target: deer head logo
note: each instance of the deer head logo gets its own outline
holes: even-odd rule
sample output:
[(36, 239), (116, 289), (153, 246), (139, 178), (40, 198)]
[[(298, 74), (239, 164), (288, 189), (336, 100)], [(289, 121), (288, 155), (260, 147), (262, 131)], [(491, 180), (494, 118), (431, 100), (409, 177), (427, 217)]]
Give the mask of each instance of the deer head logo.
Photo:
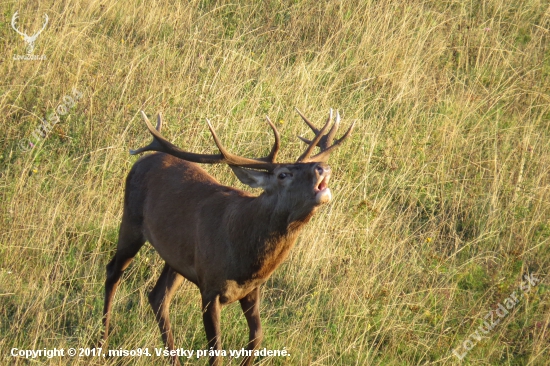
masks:
[(34, 43), (39, 35), (45, 28), (47, 24), (49, 19), (47, 14), (44, 14), (44, 23), (42, 28), (38, 32), (31, 36), (29, 36), (25, 33), (18, 30), (15, 23), (18, 17), (18, 12), (14, 12), (11, 23), (12, 27), (18, 34), (22, 36), (23, 40), (27, 43), (27, 54), (32, 54), (34, 50)]

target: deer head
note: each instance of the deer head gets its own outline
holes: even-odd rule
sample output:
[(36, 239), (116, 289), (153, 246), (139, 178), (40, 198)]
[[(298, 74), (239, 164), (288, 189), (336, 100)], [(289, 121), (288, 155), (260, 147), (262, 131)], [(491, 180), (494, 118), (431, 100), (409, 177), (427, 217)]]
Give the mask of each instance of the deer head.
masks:
[[(333, 118), (332, 108), (323, 128), (318, 129), (297, 109), (298, 113), (315, 134), (313, 139), (309, 140), (299, 136), (308, 146), (302, 155), (293, 163), (276, 163), (275, 159), (280, 147), (280, 136), (275, 126), (266, 115), (266, 119), (274, 134), (275, 141), (268, 156), (252, 159), (238, 156), (231, 153), (223, 146), (208, 118), (207, 123), (220, 154), (197, 154), (184, 151), (167, 141), (160, 133), (162, 126), (161, 114), (157, 115), (157, 126), (154, 128), (143, 111), (141, 113), (150, 132), (153, 136), (153, 141), (148, 145), (136, 150), (130, 150), (130, 154), (138, 154), (145, 151), (157, 151), (166, 153), (191, 162), (211, 164), (222, 163), (229, 165), (233, 172), (242, 183), (254, 188), (260, 188), (264, 190), (263, 197), (269, 198), (275, 212), (289, 212), (291, 220), (297, 217), (307, 216), (317, 205), (329, 202), (332, 197), (328, 184), (332, 171), (326, 162), (333, 151), (344, 142), (353, 130), (354, 124), (350, 126), (348, 130), (340, 139), (334, 140), (341, 119), (338, 111), (333, 125), (327, 134), (327, 131)], [(315, 147), (320, 147), (321, 152), (312, 156)]]

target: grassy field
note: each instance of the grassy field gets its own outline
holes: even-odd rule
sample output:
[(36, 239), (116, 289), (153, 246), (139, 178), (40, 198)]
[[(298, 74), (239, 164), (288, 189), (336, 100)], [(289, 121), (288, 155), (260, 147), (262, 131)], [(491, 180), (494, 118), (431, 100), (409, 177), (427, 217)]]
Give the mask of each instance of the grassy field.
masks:
[[(278, 125), (283, 145), (278, 161), (294, 161), (305, 148), (295, 135), (312, 136), (293, 108), (297, 107), (319, 125), (331, 107), (341, 111), (343, 128), (356, 120), (355, 132), (346, 144), (331, 156), (333, 201), (319, 211), (303, 231), (290, 256), (262, 289), (263, 348), (288, 350), (291, 356), (257, 358), (260, 365), (547, 365), (550, 354), (550, 4), (538, 0), (446, 1), (223, 1), (21, 1), (0, 1), (0, 104), (2, 131), (0, 144), (0, 365), (160, 365), (169, 361), (155, 357), (22, 359), (10, 356), (11, 349), (90, 347), (100, 338), (105, 266), (114, 253), (122, 209), (124, 179), (137, 158), (127, 152), (151, 140), (138, 112), (164, 113), (164, 136), (188, 150), (203, 153), (217, 152), (204, 120), (209, 118), (230, 151), (250, 157), (267, 153), (273, 138), (263, 119), (266, 114)], [(146, 298), (162, 268), (162, 261), (147, 243), (126, 272), (114, 302), (110, 349), (160, 348), (164, 345)], [(187, 349), (206, 349), (198, 289), (186, 282), (176, 296), (171, 311), (177, 346)], [(247, 342), (248, 330), (239, 306), (232, 304), (222, 311), (223, 349), (240, 349)], [(34, 55), (47, 57), (43, 61), (15, 60), (26, 53), (26, 42), (12, 29), (11, 18), (18, 11), (17, 27), (30, 35), (40, 29), (46, 12), (50, 21), (35, 42)], [(245, 189), (226, 166), (206, 166), (221, 183)], [(60, 120), (45, 137), (37, 139), (31, 135), (57, 108)], [(478, 332), (489, 314), (500, 321), (491, 331)], [(533, 287), (521, 287), (525, 275), (534, 275)], [(512, 294), (518, 299), (500, 319), (508, 299)], [(80, 99), (66, 111), (62, 105), (81, 93)], [(205, 357), (188, 364), (208, 364)]]

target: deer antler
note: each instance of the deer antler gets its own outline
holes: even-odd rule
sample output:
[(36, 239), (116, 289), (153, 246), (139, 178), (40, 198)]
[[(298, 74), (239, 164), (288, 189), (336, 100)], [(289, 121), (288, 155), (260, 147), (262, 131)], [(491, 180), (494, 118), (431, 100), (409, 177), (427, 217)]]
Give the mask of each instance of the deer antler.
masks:
[[(354, 128), (355, 122), (353, 123), (345, 134), (333, 144), (333, 141), (339, 126), (341, 119), (338, 110), (336, 113), (336, 118), (334, 123), (328, 134), (324, 135), (332, 119), (333, 112), (331, 108), (330, 111), (329, 116), (323, 128), (319, 131), (296, 107), (296, 110), (305, 122), (312, 130), (315, 134), (314, 140), (309, 140), (299, 136), (297, 137), (309, 145), (306, 150), (298, 159), (297, 162), (325, 162), (328, 160), (330, 153), (343, 143), (346, 138), (348, 138)], [(320, 148), (321, 152), (311, 157), (310, 156), (316, 146)]]
[(130, 154), (135, 155), (147, 151), (153, 151), (164, 152), (177, 157), (191, 162), (209, 164), (225, 163), (231, 166), (237, 166), (254, 169), (272, 171), (279, 165), (274, 161), (280, 146), (280, 139), (278, 131), (268, 117), (267, 120), (273, 131), (275, 138), (275, 142), (269, 155), (261, 158), (253, 159), (238, 156), (228, 152), (222, 144), (215, 132), (209, 120), (207, 119), (208, 126), (215, 142), (221, 154), (199, 154), (187, 152), (177, 147), (164, 138), (160, 133), (162, 122), (160, 112), (157, 118), (157, 125), (156, 129), (152, 126), (145, 113), (141, 110), (141, 114), (150, 132), (153, 136), (153, 141), (147, 146), (134, 150), (130, 150)]
[(274, 163), (280, 147), (280, 136), (275, 126), (266, 114), (266, 118), (267, 122), (270, 126), (274, 134), (275, 142), (269, 155), (265, 158), (261, 158), (258, 160), (264, 160), (268, 162)]

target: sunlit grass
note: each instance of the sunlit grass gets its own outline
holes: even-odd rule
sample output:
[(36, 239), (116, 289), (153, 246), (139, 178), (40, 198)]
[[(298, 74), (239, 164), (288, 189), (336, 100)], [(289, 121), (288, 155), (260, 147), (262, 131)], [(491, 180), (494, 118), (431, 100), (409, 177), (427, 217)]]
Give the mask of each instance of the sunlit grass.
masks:
[[(291, 254), (264, 287), (261, 311), (267, 349), (289, 349), (291, 358), (263, 358), (257, 362), (267, 365), (378, 365), (457, 364), (452, 352), (482, 323), (484, 316), (518, 287), (524, 274), (536, 273), (542, 283), (483, 340), (468, 353), (463, 364), (544, 365), (549, 357), (550, 163), (550, 67), (548, 3), (536, 1), (438, 2), (354, 1), (175, 2), (57, 1), (9, 1), (1, 5), (0, 33), (2, 40), (0, 99), (2, 126), (0, 162), (1, 207), (0, 216), (0, 364), (28, 364), (9, 355), (10, 349), (92, 347), (100, 337), (105, 266), (114, 253), (121, 215), (124, 179), (135, 159), (127, 150), (145, 145), (150, 138), (138, 114), (141, 109), (151, 116), (161, 110), (165, 120), (164, 135), (187, 150), (204, 153), (216, 151), (204, 119), (209, 118), (230, 150), (249, 157), (265, 154), (273, 142), (271, 132), (263, 120), (266, 114), (276, 123), (284, 143), (278, 161), (293, 161), (305, 148), (295, 135), (312, 136), (294, 110), (296, 106), (319, 125), (331, 107), (341, 111), (343, 128), (356, 120), (355, 132), (345, 146), (331, 156), (333, 202), (321, 210), (305, 228)], [(162, 340), (146, 298), (163, 266), (158, 254), (147, 244), (128, 269), (114, 301), (110, 348), (162, 347)], [(206, 341), (201, 320), (198, 289), (187, 282), (176, 295), (171, 310), (177, 346), (187, 349), (205, 349)], [(32, 151), (21, 152), (20, 145), (75, 87), (84, 95)], [(248, 330), (238, 304), (222, 311), (223, 348), (240, 349), (246, 343)], [(50, 22), (36, 42), (34, 54), (47, 56), (46, 61), (13, 61), (13, 55), (25, 54), (25, 44), (9, 23), (14, 12), (19, 11), (18, 25), (30, 33), (41, 26), (43, 12), (49, 14)], [(76, 364), (148, 365), (162, 362), (156, 358), (116, 358), (108, 360), (54, 358), (39, 360), (53, 365)], [(224, 165), (206, 167), (221, 183), (245, 189)], [(208, 364), (204, 358), (191, 364)]]

